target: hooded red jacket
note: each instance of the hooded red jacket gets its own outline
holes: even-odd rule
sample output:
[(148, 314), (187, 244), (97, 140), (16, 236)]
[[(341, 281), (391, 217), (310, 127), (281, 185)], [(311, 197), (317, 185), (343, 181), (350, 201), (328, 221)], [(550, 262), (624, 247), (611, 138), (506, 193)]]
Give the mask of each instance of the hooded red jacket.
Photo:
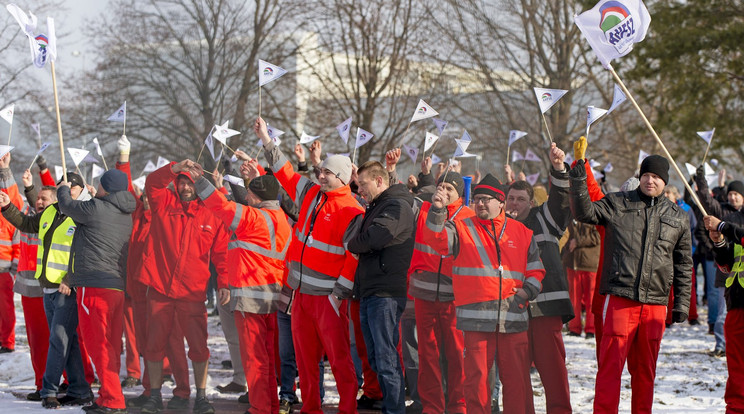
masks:
[(207, 284), (210, 276), (209, 266), (210, 260), (214, 263), (220, 276), (227, 278), (227, 246), (230, 234), (221, 221), (198, 198), (189, 202), (182, 202), (176, 192), (168, 187), (171, 182), (175, 183), (177, 176), (171, 170), (171, 166), (176, 163), (171, 163), (153, 172), (147, 177), (145, 188), (151, 210), (150, 234), (142, 265), (142, 282), (164, 295), (174, 299), (183, 299), (191, 301), (205, 301)]

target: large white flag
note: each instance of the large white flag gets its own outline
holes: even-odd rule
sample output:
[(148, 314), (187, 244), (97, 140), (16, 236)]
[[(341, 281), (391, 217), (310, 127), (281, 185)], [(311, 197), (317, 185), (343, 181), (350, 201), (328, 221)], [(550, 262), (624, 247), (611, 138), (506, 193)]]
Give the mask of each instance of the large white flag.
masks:
[(555, 89), (539, 88), (535, 87), (534, 90), (541, 112), (544, 113), (547, 111), (565, 95), (569, 90)]
[(79, 166), (80, 162), (81, 162), (86, 158), (89, 153), (89, 151), (84, 149), (72, 148), (68, 147), (68, 151), (72, 159), (75, 166)]
[(233, 136), (240, 134), (239, 131), (228, 128), (229, 121), (225, 121), (222, 125), (215, 125), (212, 135), (213, 137), (224, 145), (226, 145), (226, 139)]
[(508, 144), (510, 146), (515, 142), (528, 134), (528, 133), (523, 131), (517, 130), (511, 130), (510, 132)]
[(418, 147), (409, 146), (406, 144), (403, 145), (405, 153), (411, 158), (412, 162), (416, 162), (419, 151)]
[(352, 117), (350, 117), (344, 121), (336, 127), (337, 130), (339, 135), (346, 145), (348, 142), (349, 137), (352, 121)]
[(527, 161), (538, 161), (538, 162), (542, 161), (537, 154), (536, 154), (528, 148), (526, 151), (524, 158)]
[(35, 15), (29, 11), (28, 15), (24, 12), (15, 4), (10, 4), (5, 7), (15, 19), (28, 39), (33, 63), (37, 68), (43, 68), (47, 60), (55, 61), (56, 57), (56, 37), (53, 18), (47, 17), (47, 27), (49, 36), (35, 33), (37, 26), (37, 19)]
[(511, 162), (515, 162), (519, 161), (524, 160), (524, 156), (520, 153), (517, 151), (513, 151), (512, 155), (512, 159)]
[(586, 134), (588, 137), (590, 127), (591, 125), (608, 112), (609, 111), (601, 108), (597, 108), (593, 106), (587, 106), (587, 117)]
[(711, 141), (715, 131), (715, 128), (711, 129), (713, 130), (707, 131), (699, 131), (698, 130), (697, 135), (709, 144), (710, 144)]
[(121, 122), (125, 122), (126, 118), (126, 100), (123, 105), (115, 112), (107, 118), (108, 121)]
[(410, 122), (414, 122), (416, 121), (433, 117), (439, 114), (438, 112), (434, 110), (431, 106), (421, 99), (420, 100)]
[(94, 179), (101, 176), (105, 173), (105, 169), (102, 168), (96, 164), (93, 164), (92, 167), (92, 178)]
[(103, 157), (103, 155), (101, 147), (99, 141), (97, 137), (96, 136), (93, 140), (93, 142), (96, 148), (97, 154), (102, 157)]
[(432, 118), (433, 121), (437, 128), (439, 134), (441, 135), (446, 127), (448, 123), (448, 121), (443, 120), (436, 118)]
[(47, 18), (48, 38), (48, 53), (50, 61), (52, 62), (56, 61), (57, 53), (56, 32), (53, 18), (49, 17)]
[(150, 160), (148, 160), (145, 167), (144, 168), (143, 173), (148, 173), (157, 170), (157, 167), (155, 163), (154, 163)]
[(301, 144), (308, 144), (319, 138), (321, 136), (313, 136), (306, 134), (304, 130), (303, 130), (301, 134), (300, 141)]
[(267, 62), (259, 59), (258, 74), (259, 82), (259, 86), (262, 86), (268, 83), (277, 79), (287, 73), (285, 69)]
[(434, 144), (439, 138), (440, 137), (429, 132), (426, 132), (425, 143), (424, 150), (425, 152), (431, 149), (431, 148)]
[(620, 104), (624, 102), (627, 98), (625, 94), (620, 87), (616, 84), (614, 86), (613, 100), (611, 105), (609, 109), (608, 110), (608, 114), (615, 110)]
[(373, 138), (374, 134), (360, 128), (358, 128), (357, 133), (356, 139), (355, 148), (358, 148), (362, 146), (368, 142)]
[(1, 110), (0, 111), (0, 117), (1, 117), (10, 124), (14, 123), (13, 122), (14, 110), (14, 104), (12, 104), (7, 107)]
[(574, 17), (575, 23), (587, 39), (603, 66), (608, 70), (612, 60), (626, 55), (633, 49), (633, 45), (641, 41), (645, 38), (651, 18), (642, 0), (600, 0), (593, 8)]

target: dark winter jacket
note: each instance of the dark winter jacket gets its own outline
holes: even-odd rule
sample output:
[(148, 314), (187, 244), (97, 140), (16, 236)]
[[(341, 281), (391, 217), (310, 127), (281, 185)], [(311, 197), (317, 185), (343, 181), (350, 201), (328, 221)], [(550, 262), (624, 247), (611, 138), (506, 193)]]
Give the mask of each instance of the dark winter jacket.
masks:
[(529, 303), (530, 317), (549, 316), (562, 316), (564, 323), (574, 318), (573, 307), (569, 298), (567, 277), (561, 262), (559, 240), (565, 230), (569, 215), (569, 194), (568, 165), (562, 173), (551, 168), (550, 184), (551, 183), (548, 201), (540, 206), (532, 208), (524, 223), (533, 232), (533, 236), (540, 251), (540, 257), (546, 272), (542, 284), (542, 290), (534, 300)]
[(84, 287), (107, 288), (124, 290), (126, 273), (125, 269), (126, 249), (132, 230), (132, 214), (137, 206), (134, 197), (129, 191), (120, 191), (86, 201), (73, 200), (68, 186), (60, 186), (57, 191), (60, 211), (74, 220), (77, 227), (71, 250), (69, 272), (66, 277), (72, 287)]
[(416, 220), (412, 209), (414, 200), (405, 185), (398, 184), (391, 186), (370, 203), (363, 218), (359, 232), (348, 241), (348, 251), (360, 255), (355, 277), (355, 284), (358, 284), (358, 298), (371, 296), (390, 297), (407, 297), (407, 273), (413, 252)]
[(692, 261), (691, 250), (691, 236), (688, 216), (679, 206), (664, 197), (648, 197), (638, 189), (633, 191), (612, 193), (595, 202), (591, 202), (587, 190), (585, 170), (582, 164), (579, 170), (571, 171), (571, 210), (577, 221), (605, 226), (604, 251), (604, 260), (599, 290), (600, 294), (611, 294), (643, 303), (667, 305), (671, 286), (674, 290), (674, 312), (688, 314), (691, 286)]
[[(718, 271), (724, 274), (724, 281), (730, 272), (735, 260), (734, 253), (734, 245), (744, 243), (744, 227), (739, 226), (725, 221), (721, 227), (721, 233), (725, 236), (726, 240), (721, 244), (716, 245), (714, 249), (716, 263), (718, 266)], [(744, 289), (736, 279), (733, 284), (725, 290), (726, 305), (728, 310), (744, 308)]]

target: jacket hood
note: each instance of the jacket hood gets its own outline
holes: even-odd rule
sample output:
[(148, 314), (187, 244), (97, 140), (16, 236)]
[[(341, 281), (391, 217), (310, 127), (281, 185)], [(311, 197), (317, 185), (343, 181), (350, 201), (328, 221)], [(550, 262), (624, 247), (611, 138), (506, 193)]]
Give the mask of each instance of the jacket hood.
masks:
[(405, 185), (401, 184), (394, 184), (380, 194), (377, 199), (374, 200), (374, 203), (378, 203), (383, 201), (387, 199), (401, 199), (413, 207), (414, 200), (414, 196), (410, 193)]
[(101, 199), (112, 204), (124, 213), (130, 214), (134, 212), (136, 208), (136, 201), (133, 195), (128, 191), (117, 191), (119, 192), (110, 193), (100, 198)]

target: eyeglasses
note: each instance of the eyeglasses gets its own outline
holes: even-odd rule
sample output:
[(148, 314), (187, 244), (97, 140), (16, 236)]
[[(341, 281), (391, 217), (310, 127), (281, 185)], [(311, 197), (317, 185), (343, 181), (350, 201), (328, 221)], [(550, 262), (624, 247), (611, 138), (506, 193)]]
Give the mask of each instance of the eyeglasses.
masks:
[(495, 199), (494, 197), (476, 197), (474, 198), (473, 199), (473, 204), (475, 205), (480, 204), (484, 204), (484, 205)]

